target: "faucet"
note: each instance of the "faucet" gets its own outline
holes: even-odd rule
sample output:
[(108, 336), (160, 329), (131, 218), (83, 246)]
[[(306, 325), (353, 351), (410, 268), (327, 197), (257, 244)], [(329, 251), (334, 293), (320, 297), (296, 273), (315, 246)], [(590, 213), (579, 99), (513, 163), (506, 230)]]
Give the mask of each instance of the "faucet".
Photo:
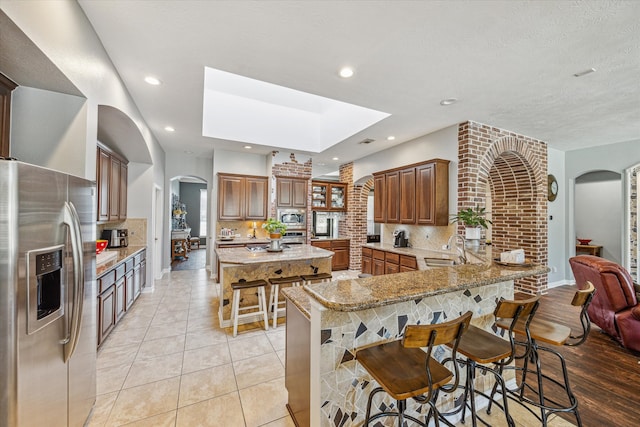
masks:
[[(447, 246), (447, 250), (452, 250), (452, 243), (455, 244), (456, 250), (458, 252), (460, 261), (464, 264), (468, 263), (467, 262), (466, 249), (465, 250), (466, 240), (462, 235), (458, 234), (453, 234), (448, 240)], [(461, 246), (458, 245), (458, 241), (462, 242)]]

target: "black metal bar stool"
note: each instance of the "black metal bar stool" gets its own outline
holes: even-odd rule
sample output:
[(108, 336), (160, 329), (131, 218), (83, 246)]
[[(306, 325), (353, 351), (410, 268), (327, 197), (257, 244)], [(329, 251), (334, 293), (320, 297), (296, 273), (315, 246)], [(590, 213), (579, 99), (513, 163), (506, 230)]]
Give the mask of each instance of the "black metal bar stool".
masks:
[(289, 285), (294, 287), (296, 286), (300, 286), (302, 282), (302, 278), (299, 276), (288, 276), (290, 277), (270, 278), (269, 282), (271, 286), (268, 307), (273, 310), (273, 328), (277, 328), (277, 319), (278, 313), (286, 311), (285, 300), (279, 298), (280, 287)]
[[(489, 400), (493, 398), (475, 389), (476, 370), (480, 370), (483, 374), (492, 373), (502, 394), (502, 406), (495, 404), (503, 410), (508, 426), (516, 426), (508, 411), (508, 400), (502, 375), (502, 368), (512, 363), (516, 353), (516, 344), (512, 333), (517, 321), (523, 319), (526, 328), (528, 324), (532, 320), (539, 303), (539, 296), (530, 299), (517, 301), (507, 300), (500, 300), (497, 305), (494, 314), (496, 321), (500, 319), (510, 323), (508, 340), (472, 325), (468, 329), (462, 337), (458, 346), (458, 353), (466, 357), (457, 359), (458, 363), (466, 367), (466, 380), (464, 385), (463, 402), (456, 410), (442, 415), (452, 415), (462, 411), (462, 422), (464, 423), (467, 406), (471, 413), (472, 426), (476, 427), (478, 420), (488, 426), (490, 425), (477, 415), (476, 408), (476, 395), (480, 395)], [(488, 364), (494, 364), (494, 368), (485, 365)]]
[[(523, 359), (523, 367), (509, 367), (521, 372), (521, 378), (517, 388), (507, 391), (519, 400), (541, 409), (539, 416), (525, 406), (541, 421), (543, 426), (547, 426), (549, 415), (560, 412), (569, 412), (575, 415), (579, 427), (583, 425), (578, 410), (578, 402), (571, 389), (565, 360), (561, 353), (552, 348), (541, 345), (543, 343), (559, 346), (565, 345), (570, 346), (578, 345), (584, 342), (588, 336), (590, 329), (590, 323), (587, 310), (596, 288), (588, 281), (585, 289), (576, 291), (571, 302), (572, 306), (581, 307), (580, 318), (582, 330), (580, 335), (573, 335), (570, 327), (543, 319), (533, 318), (527, 330), (521, 318), (516, 324), (513, 330), (516, 334), (527, 338), (525, 342), (517, 343), (526, 346), (530, 351), (518, 357)], [(562, 381), (543, 373), (540, 358), (541, 350), (557, 356), (562, 370)], [(565, 391), (568, 399), (568, 404), (559, 403), (549, 398), (544, 396), (544, 386), (545, 380), (552, 385), (558, 386)], [(528, 373), (536, 376), (536, 387), (526, 382)], [(496, 325), (506, 330), (509, 326), (506, 322), (497, 321)], [(533, 393), (537, 399), (534, 400), (524, 395), (527, 390)], [(534, 368), (530, 368), (530, 364), (534, 364)]]
[(301, 277), (305, 284), (324, 282), (332, 281), (332, 277), (331, 273), (316, 273), (318, 274), (305, 275), (301, 275)]
[[(429, 325), (407, 325), (403, 340), (388, 342), (359, 350), (356, 354), (356, 359), (367, 371), (380, 386), (373, 389), (369, 395), (366, 412), (364, 426), (368, 426), (370, 422), (382, 417), (389, 416), (398, 417), (398, 426), (402, 427), (405, 418), (425, 427), (433, 415), (435, 426), (439, 426), (440, 417), (435, 404), (440, 389), (446, 392), (454, 391), (459, 385), (459, 369), (457, 363), (453, 363), (453, 372), (432, 357), (432, 353), (437, 346), (451, 344), (451, 359), (456, 360), (458, 343), (469, 325), (472, 315), (470, 311), (458, 318), (444, 323)], [(382, 390), (397, 401), (397, 412), (384, 410), (371, 416), (371, 407), (374, 396)], [(423, 405), (429, 405), (429, 410), (423, 422), (405, 413), (406, 401), (410, 398)], [(441, 419), (448, 425), (453, 426), (445, 419)], [(426, 352), (420, 348), (426, 346)]]
[[(268, 330), (268, 322), (267, 305), (265, 293), (265, 288), (267, 284), (267, 281), (260, 279), (261, 280), (243, 281), (231, 283), (231, 287), (233, 291), (232, 310), (231, 314), (233, 325), (233, 336), (236, 337), (237, 333), (238, 322), (240, 318), (253, 317), (256, 315), (263, 315), (264, 318), (265, 330)], [(241, 294), (241, 290), (249, 289), (252, 288), (257, 288), (257, 304), (248, 306), (240, 307)], [(253, 310), (258, 309), (249, 313), (240, 314), (239, 311)]]

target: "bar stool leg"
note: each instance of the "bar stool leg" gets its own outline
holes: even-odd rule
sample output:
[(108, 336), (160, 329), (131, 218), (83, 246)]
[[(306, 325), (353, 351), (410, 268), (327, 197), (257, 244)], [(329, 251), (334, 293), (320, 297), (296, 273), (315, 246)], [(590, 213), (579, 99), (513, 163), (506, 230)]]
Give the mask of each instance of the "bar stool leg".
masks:
[(240, 290), (234, 290), (233, 292), (232, 311), (233, 333), (233, 337), (237, 337), (238, 318), (240, 294)]
[(266, 332), (269, 328), (266, 297), (264, 286), (261, 286), (258, 291), (259, 293), (258, 297), (259, 303), (259, 310), (261, 310), (263, 314), (264, 322), (265, 326), (265, 330)]
[(279, 295), (279, 284), (272, 284), (271, 286), (269, 300), (269, 306), (273, 311), (273, 328), (277, 328), (277, 317), (278, 313)]

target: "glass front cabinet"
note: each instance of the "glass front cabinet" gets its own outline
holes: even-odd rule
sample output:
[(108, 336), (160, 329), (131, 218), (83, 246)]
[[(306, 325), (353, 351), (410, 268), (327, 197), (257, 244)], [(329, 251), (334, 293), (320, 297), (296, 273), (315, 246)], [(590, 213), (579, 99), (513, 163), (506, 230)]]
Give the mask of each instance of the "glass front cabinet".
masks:
[(312, 197), (311, 201), (313, 210), (330, 211), (346, 211), (347, 207), (347, 199), (346, 184), (335, 182), (312, 181)]

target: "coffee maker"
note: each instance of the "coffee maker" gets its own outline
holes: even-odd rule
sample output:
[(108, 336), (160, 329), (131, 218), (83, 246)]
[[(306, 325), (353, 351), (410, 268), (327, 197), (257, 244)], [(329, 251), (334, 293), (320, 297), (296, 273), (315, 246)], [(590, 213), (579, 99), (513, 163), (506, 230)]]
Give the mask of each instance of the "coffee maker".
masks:
[(394, 247), (407, 247), (408, 245), (408, 238), (405, 237), (406, 233), (404, 230), (395, 230), (393, 234), (394, 238)]

